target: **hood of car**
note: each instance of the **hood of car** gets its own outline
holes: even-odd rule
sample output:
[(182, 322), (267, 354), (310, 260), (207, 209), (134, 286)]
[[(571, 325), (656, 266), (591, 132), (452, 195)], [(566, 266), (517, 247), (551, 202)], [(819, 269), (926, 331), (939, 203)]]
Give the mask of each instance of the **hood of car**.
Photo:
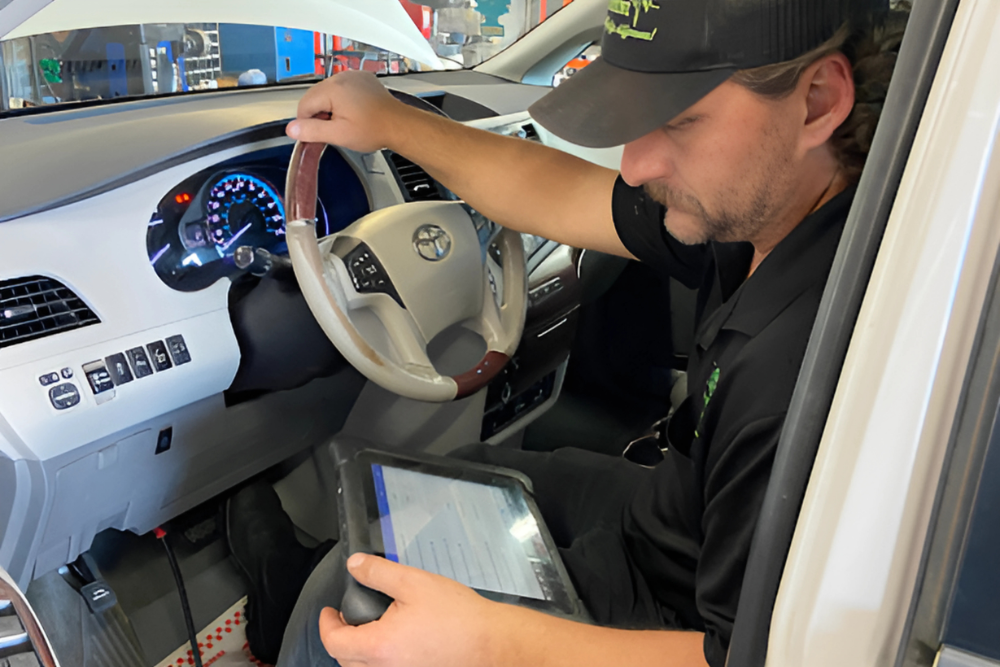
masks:
[(439, 69), (444, 67), (398, 0), (289, 0), (258, 2), (238, 0), (0, 0), (0, 40), (53, 32), (123, 25), (169, 23), (234, 23), (276, 26), (316, 31), (336, 35), (388, 50)]

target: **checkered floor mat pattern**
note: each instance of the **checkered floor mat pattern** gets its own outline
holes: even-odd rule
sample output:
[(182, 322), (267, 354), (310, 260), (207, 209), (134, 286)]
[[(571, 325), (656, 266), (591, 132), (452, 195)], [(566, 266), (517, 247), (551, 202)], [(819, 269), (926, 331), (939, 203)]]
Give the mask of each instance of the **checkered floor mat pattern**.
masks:
[[(247, 598), (243, 598), (207, 627), (197, 634), (197, 638), (203, 667), (246, 667), (250, 666), (269, 667), (252, 656), (249, 650), (246, 639), (244, 609)], [(157, 665), (157, 667), (187, 667), (195, 664), (190, 644), (186, 643)]]

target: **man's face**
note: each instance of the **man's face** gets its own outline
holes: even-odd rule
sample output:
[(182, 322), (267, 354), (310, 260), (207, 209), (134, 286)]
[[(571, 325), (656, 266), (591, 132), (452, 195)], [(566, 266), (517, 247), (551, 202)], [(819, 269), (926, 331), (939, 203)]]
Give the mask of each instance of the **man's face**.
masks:
[(766, 100), (731, 82), (726, 82), (664, 126), (625, 146), (621, 170), (625, 181), (634, 186), (643, 185), (652, 198), (668, 207), (664, 225), (674, 237), (687, 244), (715, 241), (755, 241), (763, 227), (779, 215), (800, 176), (796, 171), (803, 167), (797, 141), (803, 118), (797, 117), (792, 100)]

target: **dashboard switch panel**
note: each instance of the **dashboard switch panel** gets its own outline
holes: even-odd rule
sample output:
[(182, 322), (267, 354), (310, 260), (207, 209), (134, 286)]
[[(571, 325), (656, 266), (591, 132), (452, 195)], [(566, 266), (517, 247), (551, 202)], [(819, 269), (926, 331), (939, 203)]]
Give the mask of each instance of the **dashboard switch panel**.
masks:
[(529, 291), (529, 303), (533, 306), (538, 304), (543, 301), (548, 297), (562, 290), (563, 286), (560, 278), (556, 277)]
[(104, 361), (95, 361), (84, 365), (83, 368), (84, 373), (99, 404), (103, 403), (115, 397), (115, 385)]
[(166, 343), (175, 365), (179, 366), (191, 361), (191, 355), (182, 335), (176, 335), (166, 339)]
[(157, 372), (163, 371), (171, 368), (173, 365), (167, 352), (167, 348), (163, 341), (157, 341), (146, 345), (154, 367)]
[(141, 346), (127, 350), (126, 355), (137, 379), (140, 379), (152, 375), (154, 372), (145, 350)]
[(110, 375), (115, 385), (119, 386), (133, 381), (134, 379), (124, 354), (119, 353), (106, 357), (105, 361)]
[(49, 386), (58, 382), (60, 377), (58, 373), (52, 373), (45, 374), (39, 377), (39, 381), (42, 386)]
[(53, 407), (57, 410), (65, 410), (75, 406), (80, 403), (81, 398), (78, 388), (72, 383), (64, 383), (53, 387), (49, 391), (49, 397)]

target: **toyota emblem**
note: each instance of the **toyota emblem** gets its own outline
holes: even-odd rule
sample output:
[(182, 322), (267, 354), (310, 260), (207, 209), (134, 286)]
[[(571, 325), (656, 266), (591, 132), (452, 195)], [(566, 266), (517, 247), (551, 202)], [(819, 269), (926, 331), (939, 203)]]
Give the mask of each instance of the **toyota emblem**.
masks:
[(445, 230), (435, 225), (422, 225), (415, 233), (413, 239), (414, 248), (421, 257), (429, 261), (435, 262), (444, 259), (450, 252), (452, 243), (450, 237)]

